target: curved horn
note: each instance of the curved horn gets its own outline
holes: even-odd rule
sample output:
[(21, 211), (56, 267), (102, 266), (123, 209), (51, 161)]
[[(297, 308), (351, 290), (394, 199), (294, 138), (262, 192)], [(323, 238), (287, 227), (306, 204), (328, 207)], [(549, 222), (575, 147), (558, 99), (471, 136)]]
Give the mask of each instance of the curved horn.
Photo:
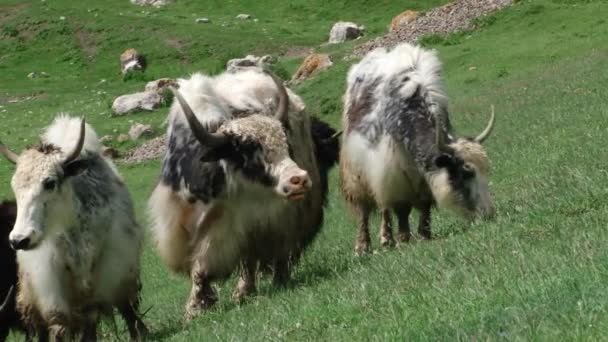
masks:
[(343, 134), (343, 130), (339, 130), (341, 131), (338, 131), (331, 136), (331, 139), (334, 139), (339, 137)]
[(18, 158), (18, 154), (17, 154), (11, 150), (5, 145), (0, 141), (0, 153), (9, 161), (14, 164), (16, 164)]
[(273, 80), (277, 87), (279, 94), (279, 101), (276, 113), (275, 114), (275, 118), (283, 123), (288, 123), (289, 98), (286, 89), (283, 84), (282, 80), (280, 79), (269, 70), (264, 70)]
[(491, 105), (491, 116), (488, 124), (484, 130), (473, 140), (477, 142), (478, 143), (483, 143), (490, 135), (493, 129), (495, 122), (495, 116), (494, 107), (495, 106)]
[(64, 164), (67, 164), (73, 161), (79, 157), (84, 145), (86, 128), (85, 127), (85, 122), (84, 117), (81, 121), (79, 137), (77, 143), (75, 147), (68, 155), (64, 161)]
[(443, 126), (442, 113), (437, 113), (435, 117), (436, 142), (437, 148), (438, 150), (442, 152), (446, 151), (447, 147), (446, 149), (445, 137), (443, 133)]
[(10, 299), (13, 295), (14, 291), (14, 286), (15, 285), (11, 286), (3, 302), (0, 306), (0, 313), (3, 313), (6, 309), (8, 305)]
[(212, 147), (218, 147), (223, 145), (228, 142), (227, 138), (224, 134), (220, 133), (209, 133), (198, 120), (195, 115), (191, 108), (181, 94), (175, 87), (171, 86), (170, 89), (179, 103), (186, 118), (190, 128), (196, 138), (203, 146)]

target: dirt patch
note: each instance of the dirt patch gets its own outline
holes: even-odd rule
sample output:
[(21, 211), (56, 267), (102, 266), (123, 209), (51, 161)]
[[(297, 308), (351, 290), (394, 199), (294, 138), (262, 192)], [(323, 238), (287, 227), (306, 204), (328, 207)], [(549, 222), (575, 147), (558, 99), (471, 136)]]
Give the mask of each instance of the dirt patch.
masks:
[(297, 47), (292, 47), (288, 48), (283, 57), (288, 58), (304, 58), (313, 53), (314, 49), (310, 47), (300, 46), (295, 46)]
[(124, 162), (128, 164), (134, 164), (149, 160), (158, 159), (164, 155), (166, 151), (165, 141), (166, 135), (160, 136), (145, 142), (141, 145), (131, 149), (128, 151), (123, 159)]
[(33, 94), (29, 95), (19, 96), (14, 96), (0, 97), (0, 104), (8, 104), (17, 103), (38, 99), (45, 98), (49, 97), (47, 96), (49, 95), (43, 92)]
[(94, 61), (97, 54), (97, 41), (94, 35), (88, 30), (84, 26), (79, 25), (73, 28), (80, 47), (84, 54), (87, 61), (90, 62)]
[(24, 4), (17, 4), (19, 5), (5, 6), (0, 6), (0, 26), (2, 26), (7, 22), (13, 18), (28, 5)]
[(177, 38), (168, 38), (165, 40), (165, 44), (169, 47), (174, 49), (179, 53), (180, 57), (180, 62), (183, 64), (189, 64), (190, 60), (188, 56), (184, 53), (184, 46), (185, 48), (186, 44), (184, 41)]
[(414, 19), (411, 23), (401, 26), (395, 31), (370, 41), (360, 46), (355, 49), (355, 56), (361, 56), (374, 49), (380, 47), (391, 47), (403, 42), (415, 43), (422, 36), (433, 34), (444, 36), (455, 32), (473, 29), (474, 25), (473, 19), (478, 17), (487, 15), (511, 4), (514, 0), (457, 0), (442, 6), (434, 9)]

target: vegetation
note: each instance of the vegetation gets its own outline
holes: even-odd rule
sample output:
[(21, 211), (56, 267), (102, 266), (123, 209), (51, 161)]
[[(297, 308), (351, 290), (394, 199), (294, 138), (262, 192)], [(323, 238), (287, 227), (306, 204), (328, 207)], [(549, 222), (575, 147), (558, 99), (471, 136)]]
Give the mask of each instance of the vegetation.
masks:
[[(167, 272), (150, 245), (143, 258), (143, 308), (154, 340), (501, 340), (598, 340), (608, 335), (608, 249), (608, 176), (605, 147), (608, 143), (608, 28), (604, 14), (608, 8), (604, 1), (576, 0), (522, 0), (489, 18), (477, 20), (478, 30), (446, 37), (424, 38), (423, 43), (438, 50), (445, 65), (452, 121), (461, 134), (475, 135), (487, 121), (491, 103), (496, 106), (497, 128), (487, 144), (492, 164), (491, 185), (498, 209), (498, 220), (464, 228), (461, 221), (446, 211), (434, 215), (435, 241), (416, 241), (387, 251), (374, 240), (375, 254), (360, 258), (354, 257), (354, 220), (343, 204), (334, 171), (324, 231), (299, 265), (289, 289), (275, 289), (263, 277), (258, 296), (239, 306), (230, 300), (234, 277), (220, 285), (220, 306), (188, 324), (181, 319), (190, 282)], [(324, 1), (312, 0), (240, 2), (234, 1), (180, 1), (161, 9), (135, 7), (126, 0), (109, 0), (92, 4), (63, 0), (30, 1), (0, 0), (0, 139), (17, 150), (36, 141), (38, 133), (59, 111), (84, 115), (101, 136), (126, 132), (132, 121), (151, 123), (159, 133), (167, 109), (110, 119), (110, 102), (118, 95), (143, 88), (145, 81), (163, 77), (180, 77), (196, 71), (219, 73), (228, 59), (252, 53), (282, 55), (277, 68), (292, 74), (304, 56), (291, 57), (291, 52), (301, 47), (317, 47), (326, 40), (332, 22), (349, 19), (367, 26), (370, 37), (384, 32), (392, 16), (406, 9), (427, 9), (445, 1)], [(345, 76), (351, 61), (342, 60), (358, 42), (318, 49), (336, 54), (336, 65), (297, 87), (311, 112), (339, 126)], [(145, 223), (145, 203), (160, 170), (158, 160), (134, 166), (118, 164), (135, 199), (141, 223)], [(146, 53), (150, 66), (143, 76), (123, 81), (118, 68), (118, 55), (129, 46)], [(3, 199), (13, 196), (8, 183), (14, 167), (0, 160), (0, 194)], [(103, 324), (103, 341), (116, 339), (110, 323)], [(251, 13), (259, 22), (233, 20), (237, 13)], [(49, 77), (27, 78), (32, 71), (48, 73)], [(211, 24), (196, 24), (196, 17), (210, 17)], [(119, 317), (118, 335), (125, 335)]]

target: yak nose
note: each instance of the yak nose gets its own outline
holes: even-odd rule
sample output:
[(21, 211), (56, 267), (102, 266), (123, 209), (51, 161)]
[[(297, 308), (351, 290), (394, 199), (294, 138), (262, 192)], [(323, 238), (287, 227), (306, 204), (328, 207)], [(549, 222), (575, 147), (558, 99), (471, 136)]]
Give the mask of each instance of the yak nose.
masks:
[(10, 243), (11, 247), (15, 250), (21, 250), (26, 249), (29, 247), (30, 243), (30, 238), (22, 235), (19, 235), (15, 237), (11, 239), (10, 238)]

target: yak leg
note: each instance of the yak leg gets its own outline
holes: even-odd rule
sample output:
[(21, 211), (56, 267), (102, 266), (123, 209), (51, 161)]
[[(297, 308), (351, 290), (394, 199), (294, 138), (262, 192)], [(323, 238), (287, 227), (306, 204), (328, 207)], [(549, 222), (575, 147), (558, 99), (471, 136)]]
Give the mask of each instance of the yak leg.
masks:
[(419, 221), (418, 232), (423, 238), (428, 240), (432, 238), (431, 229), (431, 205), (426, 205), (420, 208), (420, 216)]
[(275, 260), (274, 264), (273, 285), (280, 287), (286, 287), (290, 279), (290, 275), (291, 271), (290, 268), (289, 257), (287, 255), (279, 257)]
[(392, 226), (392, 221), (391, 214), (390, 210), (384, 209), (382, 212), (382, 218), (380, 234), (380, 241), (382, 246), (387, 247), (392, 247), (395, 245), (395, 241), (393, 237)]
[(409, 223), (409, 217), (411, 210), (411, 206), (406, 204), (402, 204), (395, 207), (394, 211), (398, 219), (398, 242), (409, 242), (411, 235)]
[(358, 224), (358, 228), (357, 239), (355, 248), (355, 252), (360, 255), (370, 252), (371, 247), (371, 243), (369, 231), (369, 219), (371, 210), (366, 206), (362, 205), (357, 207), (355, 211), (357, 216)]
[[(49, 342), (49, 332), (47, 328), (45, 327), (40, 327), (36, 329), (36, 333), (38, 340), (38, 342)], [(31, 341), (33, 340), (32, 333), (28, 332), (29, 335), (31, 339), (29, 340)]]
[(83, 342), (96, 342), (97, 340), (97, 322), (96, 320), (94, 321), (90, 321), (86, 322), (84, 327), (80, 341)]
[(217, 295), (211, 284), (211, 280), (207, 272), (201, 268), (200, 262), (198, 260), (193, 263), (191, 275), (192, 286), (189, 300), (186, 306), (186, 319), (189, 320), (197, 316), (202, 310), (211, 308), (218, 300)]
[(119, 312), (125, 321), (130, 335), (131, 341), (141, 341), (145, 340), (148, 333), (149, 332), (146, 326), (139, 316), (139, 300), (137, 297), (135, 300), (125, 303), (118, 307)]
[(239, 280), (236, 288), (233, 294), (233, 298), (238, 302), (242, 302), (246, 297), (252, 295), (256, 293), (256, 281), (257, 259), (249, 257), (242, 261), (241, 266), (241, 272)]

